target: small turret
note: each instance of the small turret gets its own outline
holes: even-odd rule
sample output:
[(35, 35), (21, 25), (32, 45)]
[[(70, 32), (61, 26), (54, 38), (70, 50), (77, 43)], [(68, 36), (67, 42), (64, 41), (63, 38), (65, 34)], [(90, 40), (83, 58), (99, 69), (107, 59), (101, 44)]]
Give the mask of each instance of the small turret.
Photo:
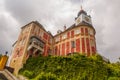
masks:
[(64, 25), (64, 32), (66, 29), (66, 25)]
[(58, 34), (62, 32), (61, 30), (58, 30), (57, 33)]

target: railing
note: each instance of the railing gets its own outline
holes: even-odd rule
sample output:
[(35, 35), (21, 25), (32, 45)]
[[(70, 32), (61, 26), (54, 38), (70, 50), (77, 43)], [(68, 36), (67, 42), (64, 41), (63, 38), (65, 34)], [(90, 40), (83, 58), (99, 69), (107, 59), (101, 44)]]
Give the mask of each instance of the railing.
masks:
[(29, 45), (28, 50), (29, 50), (33, 47), (37, 49), (38, 49), (43, 52), (44, 51), (43, 47), (42, 47), (38, 44), (36, 42), (32, 42), (32, 43), (33, 44)]

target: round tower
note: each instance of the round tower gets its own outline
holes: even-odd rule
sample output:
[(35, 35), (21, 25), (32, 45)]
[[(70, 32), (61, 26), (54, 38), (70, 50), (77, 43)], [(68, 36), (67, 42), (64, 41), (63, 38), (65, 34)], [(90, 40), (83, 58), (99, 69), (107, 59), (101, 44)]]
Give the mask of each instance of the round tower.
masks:
[(96, 32), (92, 24), (91, 17), (92, 16), (88, 15), (86, 11), (84, 11), (81, 7), (81, 10), (79, 11), (77, 16), (75, 20), (75, 26), (80, 27), (81, 31), (81, 33), (82, 33), (80, 37), (81, 42), (81, 46), (80, 44), (82, 50), (81, 53), (83, 53), (88, 56), (93, 55), (96, 53), (96, 41), (95, 36)]

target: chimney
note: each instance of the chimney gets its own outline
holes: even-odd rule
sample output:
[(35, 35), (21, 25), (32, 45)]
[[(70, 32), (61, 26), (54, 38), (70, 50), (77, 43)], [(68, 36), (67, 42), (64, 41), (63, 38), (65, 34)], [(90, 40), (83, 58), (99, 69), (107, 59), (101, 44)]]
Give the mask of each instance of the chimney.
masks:
[(58, 34), (62, 32), (61, 30), (58, 30), (57, 33)]
[(66, 25), (64, 25), (64, 32), (66, 29)]

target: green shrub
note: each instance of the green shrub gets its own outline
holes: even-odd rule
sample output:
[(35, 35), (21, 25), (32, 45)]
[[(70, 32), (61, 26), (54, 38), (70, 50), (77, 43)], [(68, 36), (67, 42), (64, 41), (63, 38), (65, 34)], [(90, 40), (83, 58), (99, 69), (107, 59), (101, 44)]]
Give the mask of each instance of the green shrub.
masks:
[(101, 56), (97, 55), (91, 57), (87, 57), (78, 53), (76, 53), (76, 54), (65, 57), (61, 56), (52, 56), (42, 57), (42, 56), (34, 58), (29, 58), (26, 63), (23, 67), (19, 72), (19, 74), (20, 74), (27, 77), (28, 78), (34, 80), (111, 80), (115, 79), (115, 80), (120, 77), (120, 66), (116, 64), (105, 63), (102, 59)]
[(109, 79), (107, 80), (120, 80), (120, 77), (109, 77)]
[(29, 78), (32, 78), (33, 76), (33, 72), (26, 70), (24, 70), (23, 73), (23, 75)]
[(57, 79), (56, 75), (55, 75), (51, 73), (46, 73), (42, 72), (34, 78), (30, 80), (57, 80)]

